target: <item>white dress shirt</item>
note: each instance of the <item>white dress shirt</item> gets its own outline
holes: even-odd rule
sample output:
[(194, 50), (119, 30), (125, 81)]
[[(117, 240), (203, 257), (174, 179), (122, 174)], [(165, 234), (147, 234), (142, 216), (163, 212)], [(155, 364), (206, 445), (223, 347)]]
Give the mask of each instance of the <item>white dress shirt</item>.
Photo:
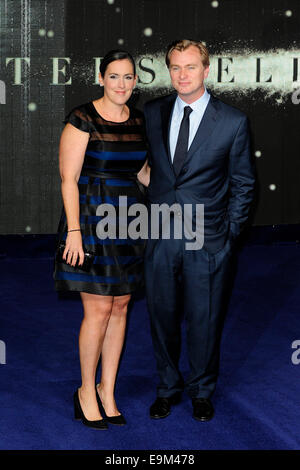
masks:
[(174, 157), (178, 136), (180, 127), (184, 112), (184, 106), (190, 106), (193, 110), (189, 117), (189, 139), (188, 148), (189, 148), (194, 138), (198, 128), (201, 122), (202, 118), (207, 106), (210, 99), (210, 95), (205, 88), (203, 95), (197, 100), (190, 104), (184, 102), (178, 95), (174, 105), (171, 121), (169, 137), (169, 141), (171, 158), (172, 162)]

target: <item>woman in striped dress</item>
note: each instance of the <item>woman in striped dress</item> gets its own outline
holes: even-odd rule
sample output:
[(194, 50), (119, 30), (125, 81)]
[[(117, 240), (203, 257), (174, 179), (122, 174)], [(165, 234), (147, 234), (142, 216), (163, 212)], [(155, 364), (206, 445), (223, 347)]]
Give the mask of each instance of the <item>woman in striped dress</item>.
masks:
[[(105, 56), (100, 65), (99, 82), (104, 88), (104, 97), (74, 108), (65, 118), (66, 125), (61, 136), (59, 156), (62, 194), (64, 205), (58, 229), (59, 242), (66, 241), (62, 260), (56, 259), (54, 277), (56, 290), (80, 292), (84, 314), (79, 337), (79, 345), (82, 385), (74, 394), (75, 418), (81, 419), (85, 425), (100, 429), (107, 429), (107, 422), (121, 425), (127, 422), (118, 409), (114, 397), (115, 380), (124, 340), (127, 308), (131, 295), (141, 284), (143, 273), (143, 255), (145, 239), (118, 238), (118, 230), (116, 238), (100, 239), (97, 235), (97, 225), (102, 218), (96, 208), (102, 203), (111, 204), (119, 213), (119, 196), (127, 196), (127, 205), (145, 202), (140, 182), (147, 186), (149, 182), (149, 169), (147, 165), (143, 113), (125, 104), (131, 95), (137, 79), (133, 58), (126, 51), (111, 51)], [(87, 272), (80, 268), (84, 259), (84, 249), (94, 254), (93, 264)], [(101, 354), (101, 380), (95, 389), (96, 368)], [(117, 219), (117, 225), (121, 226), (121, 221)]]

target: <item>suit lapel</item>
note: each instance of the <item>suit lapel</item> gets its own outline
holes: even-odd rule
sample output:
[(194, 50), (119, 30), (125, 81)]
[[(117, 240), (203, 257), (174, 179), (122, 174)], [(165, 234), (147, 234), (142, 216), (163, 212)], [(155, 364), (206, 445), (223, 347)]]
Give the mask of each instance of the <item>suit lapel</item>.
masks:
[[(214, 130), (218, 116), (218, 101), (212, 94), (192, 143), (187, 154), (186, 161), (182, 164), (184, 165), (192, 156), (206, 141)], [(162, 132), (163, 140), (167, 157), (174, 176), (175, 176), (174, 170), (170, 155), (169, 136), (172, 112), (177, 95), (175, 92), (165, 100), (161, 106), (161, 114)]]
[(218, 100), (211, 95), (209, 102), (207, 106), (204, 114), (201, 121), (191, 145), (188, 151), (187, 158), (186, 160), (190, 159), (194, 152), (198, 150), (204, 144), (211, 134), (215, 127), (218, 116)]
[(169, 139), (169, 134), (171, 121), (171, 117), (173, 108), (176, 98), (177, 94), (172, 94), (169, 98), (169, 99), (164, 101), (161, 107), (161, 113), (162, 131), (163, 139), (166, 152), (169, 162), (173, 171), (173, 166), (171, 160), (170, 154)]

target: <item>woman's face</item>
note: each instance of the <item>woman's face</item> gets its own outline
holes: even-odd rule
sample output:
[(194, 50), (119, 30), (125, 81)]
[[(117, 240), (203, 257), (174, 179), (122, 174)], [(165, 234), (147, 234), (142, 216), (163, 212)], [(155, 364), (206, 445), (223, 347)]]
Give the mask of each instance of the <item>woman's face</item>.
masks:
[(136, 83), (137, 78), (134, 74), (133, 66), (128, 59), (122, 59), (111, 62), (107, 67), (103, 78), (99, 73), (99, 78), (100, 84), (104, 86), (104, 95), (112, 102), (116, 104), (125, 104), (131, 96), (133, 89)]

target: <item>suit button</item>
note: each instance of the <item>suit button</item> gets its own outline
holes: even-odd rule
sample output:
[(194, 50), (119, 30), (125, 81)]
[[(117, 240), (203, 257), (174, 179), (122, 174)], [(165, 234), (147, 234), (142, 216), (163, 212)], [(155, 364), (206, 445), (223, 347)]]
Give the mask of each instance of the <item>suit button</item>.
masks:
[(188, 170), (185, 166), (182, 170), (182, 173), (186, 173)]

